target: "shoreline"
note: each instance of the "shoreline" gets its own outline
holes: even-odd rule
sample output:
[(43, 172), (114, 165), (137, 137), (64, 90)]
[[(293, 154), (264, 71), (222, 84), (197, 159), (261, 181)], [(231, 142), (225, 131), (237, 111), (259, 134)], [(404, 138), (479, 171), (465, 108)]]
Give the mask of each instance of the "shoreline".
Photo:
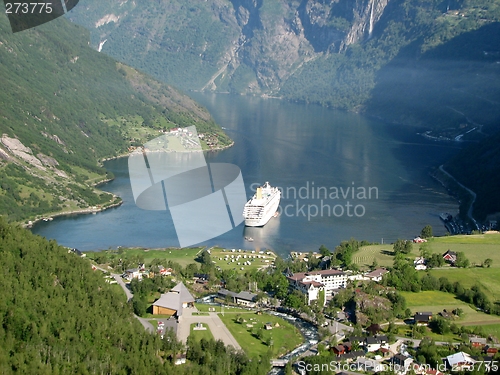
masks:
[[(105, 211), (105, 210), (118, 207), (123, 204), (122, 198), (114, 194), (113, 195), (114, 200), (118, 199), (120, 200), (105, 207), (98, 208), (96, 207), (91, 207), (77, 210), (49, 213), (40, 218), (28, 221), (28, 223), (24, 222), (19, 224), (24, 228), (31, 229), (33, 226), (42, 221), (51, 221), (55, 218), (63, 216), (77, 215), (90, 214), (94, 214)], [(116, 156), (102, 159), (97, 162), (102, 166), (104, 162), (130, 156), (134, 151), (120, 154)], [(202, 152), (215, 152), (224, 150), (234, 146), (235, 142), (233, 140), (229, 145), (206, 150), (202, 150)], [(114, 176), (113, 178), (107, 178), (92, 184), (89, 184), (95, 188), (98, 188), (114, 180)], [(105, 192), (111, 194), (113, 193)]]
[[(135, 150), (120, 154), (116, 156), (101, 159), (97, 162), (103, 167), (103, 163), (107, 161), (114, 160), (122, 158), (127, 157), (133, 154), (137, 149)], [(201, 150), (203, 152), (210, 152), (221, 151), (233, 147), (235, 143), (234, 140), (228, 145), (214, 148), (211, 149)], [(111, 181), (114, 179), (108, 179), (108, 180), (101, 182), (100, 182), (93, 186), (96, 186), (101, 185)], [(187, 151), (190, 152), (199, 152), (197, 151)]]
[(76, 210), (59, 212), (48, 214), (40, 218), (33, 220), (31, 220), (27, 223), (23, 223), (20, 225), (24, 228), (29, 229), (33, 228), (33, 226), (42, 221), (51, 221), (55, 218), (63, 216), (77, 215), (86, 214), (96, 214), (104, 211), (108, 209), (119, 207), (123, 204), (123, 200), (119, 196), (113, 195), (114, 197), (119, 199), (119, 201), (111, 204), (105, 207), (96, 208), (98, 207), (92, 207)]

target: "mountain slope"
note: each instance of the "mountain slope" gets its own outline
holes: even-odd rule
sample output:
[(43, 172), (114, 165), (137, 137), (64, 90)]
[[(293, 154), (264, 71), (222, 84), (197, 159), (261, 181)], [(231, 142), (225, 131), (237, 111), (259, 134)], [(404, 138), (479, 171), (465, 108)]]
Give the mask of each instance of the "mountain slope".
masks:
[(29, 231), (9, 226), (0, 217), (0, 256), (3, 264), (0, 282), (2, 297), (0, 304), (0, 373), (5, 374), (21, 373), (25, 374), (112, 373), (116, 374), (137, 373), (168, 373), (155, 353), (162, 347), (158, 337), (146, 334), (143, 328), (134, 318), (122, 292), (105, 283), (102, 274), (91, 270), (90, 264), (55, 243), (33, 235)]
[[(102, 272), (91, 268), (91, 263), (51, 241), (32, 234), (27, 230), (8, 224), (0, 217), (0, 257), (2, 264), (0, 283), (2, 294), (0, 301), (0, 371), (2, 375), (18, 374), (63, 375), (69, 374), (164, 375), (211, 374), (258, 375), (268, 373), (270, 366), (270, 357), (266, 355), (250, 359), (244, 353), (224, 344), (221, 340), (188, 338), (187, 347), (177, 340), (176, 334), (168, 329), (163, 339), (157, 333), (148, 333), (132, 314), (132, 303), (127, 303), (121, 287), (107, 283)], [(188, 362), (180, 366), (175, 365), (176, 356), (183, 352), (187, 354)]]
[(44, 215), (65, 211), (96, 210), (119, 202), (118, 198), (93, 189), (95, 183), (111, 178), (97, 161), (124, 153), (131, 146), (140, 146), (147, 140), (158, 135), (160, 130), (181, 126), (196, 125), (201, 132), (215, 132), (223, 145), (230, 141), (215, 124), (206, 110), (175, 90), (148, 77), (90, 48), (88, 31), (63, 19), (59, 19), (31, 30), (12, 34), (5, 15), (0, 15), (0, 79), (2, 86), (0, 93), (0, 213), (15, 221), (37, 219)]
[(477, 197), (473, 207), (473, 217), (481, 221), (490, 220), (500, 220), (500, 196), (499, 192), (500, 180), (500, 132), (489, 137), (464, 149), (455, 157), (446, 164), (444, 167), (464, 185), (476, 193)]
[[(140, 68), (161, 80), (185, 89), (222, 91), (279, 96), (293, 100), (322, 103), (340, 108), (362, 110), (371, 98), (377, 96), (378, 72), (402, 52), (405, 47), (412, 46), (413, 59), (463, 34), (500, 20), (500, 2), (484, 0), (302, 0), (212, 0), (187, 4), (179, 0), (141, 3), (125, 0), (98, 1), (94, 0), (82, 0), (79, 7), (70, 13), (70, 19), (91, 29), (93, 46), (120, 60)], [(474, 94), (467, 96), (467, 100), (476, 100)]]
[(439, 129), (439, 134), (450, 139), (477, 139), (494, 132), (500, 124), (500, 22), (487, 24), (474, 31), (464, 33), (422, 53), (422, 42), (415, 42), (402, 49), (398, 55), (377, 73), (376, 84), (372, 92), (372, 98), (365, 104), (368, 113), (382, 117), (392, 122), (424, 126), (430, 129)]

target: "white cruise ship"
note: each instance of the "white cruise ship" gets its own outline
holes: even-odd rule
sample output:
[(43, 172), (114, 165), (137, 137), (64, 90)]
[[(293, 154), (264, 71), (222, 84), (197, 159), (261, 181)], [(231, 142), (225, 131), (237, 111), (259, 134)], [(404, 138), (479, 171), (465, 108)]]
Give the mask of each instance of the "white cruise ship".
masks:
[(267, 181), (262, 187), (258, 187), (256, 192), (252, 198), (245, 204), (243, 214), (245, 221), (245, 226), (249, 226), (253, 227), (264, 226), (277, 211), (281, 196), (281, 193), (279, 189), (275, 187), (271, 187)]

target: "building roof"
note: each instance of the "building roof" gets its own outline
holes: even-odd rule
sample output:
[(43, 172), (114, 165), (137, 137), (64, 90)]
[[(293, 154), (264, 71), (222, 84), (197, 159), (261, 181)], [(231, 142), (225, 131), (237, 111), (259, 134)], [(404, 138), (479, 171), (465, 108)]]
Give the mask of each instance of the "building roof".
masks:
[(416, 312), (414, 316), (415, 321), (417, 321), (428, 322), (431, 318), (433, 314), (431, 313), (433, 312)]
[(180, 282), (173, 288), (172, 288), (170, 292), (174, 292), (179, 293), (180, 297), (180, 302), (183, 303), (193, 302), (193, 304), (195, 300), (194, 298), (190, 293), (186, 286), (181, 282)]
[(188, 290), (182, 282), (178, 284), (167, 293), (162, 294), (158, 300), (153, 303), (153, 306), (156, 306), (170, 309), (176, 311), (177, 316), (181, 316), (183, 311), (183, 303), (195, 302), (194, 299)]
[(300, 282), (300, 281), (298, 282), (306, 286), (309, 285), (311, 285), (315, 287), (320, 287), (325, 286), (321, 283), (316, 281)]
[(231, 291), (223, 288), (221, 288), (220, 290), (219, 288), (218, 294), (224, 296), (231, 296), (229, 297), (233, 298), (237, 296), (237, 293)]
[(456, 365), (470, 363), (475, 363), (475, 360), (468, 354), (463, 352), (459, 352), (452, 355), (447, 356), (446, 359), (449, 365), (452, 367)]
[(381, 365), (379, 362), (374, 359), (370, 358), (363, 357), (359, 357), (356, 361), (357, 366), (362, 367), (358, 370), (362, 370), (364, 366), (364, 371), (376, 371), (375, 369)]
[(476, 337), (470, 337), (469, 341), (472, 343), (477, 343), (486, 345), (487, 341), (487, 339), (486, 338)]
[(353, 342), (359, 342), (364, 340), (365, 338), (362, 336), (350, 336), (352, 337), (348, 337), (348, 341)]
[(381, 343), (379, 339), (375, 337), (367, 337), (366, 339), (366, 343), (367, 345), (374, 344), (379, 344)]
[(339, 359), (354, 359), (364, 355), (366, 353), (362, 350), (357, 350), (359, 351), (352, 351), (348, 353), (343, 354), (338, 356)]
[(290, 278), (290, 279), (299, 281), (303, 279), (307, 276), (316, 275), (320, 275), (323, 277), (339, 275), (344, 275), (346, 274), (342, 271), (331, 269), (327, 270), (319, 270), (311, 271), (303, 273), (295, 273), (288, 277)]
[(379, 344), (384, 343), (388, 341), (387, 336), (383, 335), (378, 335), (380, 336), (373, 336), (367, 337), (365, 341), (367, 345), (372, 344)]
[(383, 268), (379, 268), (375, 270), (374, 270), (371, 272), (366, 274), (366, 277), (373, 278), (379, 277), (389, 272), (387, 269)]
[(257, 294), (252, 293), (245, 291), (239, 292), (236, 296), (237, 299), (242, 299), (248, 301), (254, 302), (256, 299), (257, 298)]
[(409, 357), (402, 354), (396, 354), (393, 358), (394, 360), (399, 362), (400, 363), (404, 363)]
[(179, 314), (177, 315), (182, 315), (182, 304), (179, 297), (179, 293), (172, 292), (168, 292), (161, 295), (159, 299), (153, 303), (153, 306), (156, 306), (166, 308), (173, 310), (174, 310)]
[(449, 256), (450, 257), (456, 259), (457, 255), (457, 253), (453, 251), (449, 250), (447, 250), (443, 255), (443, 257)]

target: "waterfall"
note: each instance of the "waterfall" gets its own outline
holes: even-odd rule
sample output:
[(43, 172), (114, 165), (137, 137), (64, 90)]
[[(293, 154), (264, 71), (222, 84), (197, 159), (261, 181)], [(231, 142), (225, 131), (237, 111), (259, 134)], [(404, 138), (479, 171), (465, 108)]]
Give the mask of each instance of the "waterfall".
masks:
[(374, 6), (375, 0), (371, 0), (371, 8), (370, 15), (369, 26), (369, 30), (368, 35), (369, 33), (369, 38), (371, 38), (373, 30), (373, 20)]

